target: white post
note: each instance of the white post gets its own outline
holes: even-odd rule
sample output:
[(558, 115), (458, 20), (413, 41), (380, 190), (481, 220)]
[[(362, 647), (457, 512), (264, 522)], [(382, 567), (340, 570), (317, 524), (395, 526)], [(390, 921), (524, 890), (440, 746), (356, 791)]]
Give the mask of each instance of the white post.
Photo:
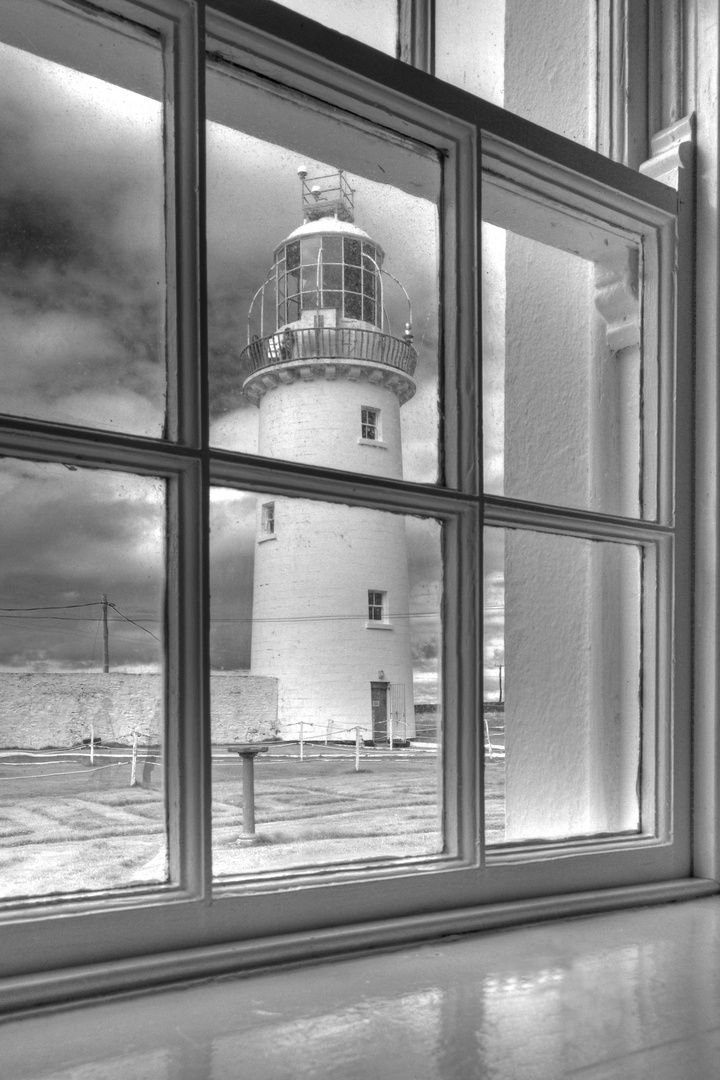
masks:
[(490, 737), (489, 724), (487, 719), (484, 714), (483, 718), (486, 738), (489, 754), (489, 756), (492, 760), (494, 757), (494, 753), (493, 748)]
[(361, 730), (359, 726), (355, 728), (356, 734), (356, 741), (355, 764), (355, 771), (358, 772), (360, 767), (360, 732)]
[(131, 769), (130, 786), (135, 786), (136, 782), (137, 751), (138, 743), (138, 732), (134, 730), (133, 735), (132, 762)]
[(299, 729), (299, 745), (300, 761), (304, 760), (304, 752), (303, 729), (303, 722), (300, 722)]
[(329, 720), (327, 724), (325, 739), (325, 745), (327, 746), (332, 729), (333, 721)]
[(90, 729), (90, 761), (92, 765), (94, 762), (94, 727), (91, 722)]

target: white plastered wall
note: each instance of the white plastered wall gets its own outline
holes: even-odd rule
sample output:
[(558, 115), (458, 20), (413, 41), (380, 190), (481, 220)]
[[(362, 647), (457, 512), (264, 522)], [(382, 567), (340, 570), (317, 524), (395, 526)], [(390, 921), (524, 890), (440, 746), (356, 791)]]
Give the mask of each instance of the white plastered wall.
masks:
[[(636, 792), (639, 746), (640, 557), (634, 548), (521, 530), (504, 531), (506, 742), (506, 840), (549, 838), (636, 828), (638, 817)], [(504, 426), (504, 493), (529, 500), (627, 513), (638, 491), (638, 350), (611, 353), (605, 340), (606, 324), (596, 311), (596, 269), (590, 264), (508, 232), (504, 238), (503, 310), (486, 301), (484, 314), (499, 325), (485, 328), (485, 351), (504, 337), (504, 404), (495, 407), (494, 440)], [(590, 6), (573, 1), (531, 4), (509, 0), (504, 5), (504, 33), (497, 34), (500, 4), (491, 3), (497, 41), (495, 82), (504, 87), (504, 106), (590, 146), (594, 143), (593, 94), (594, 25)], [(578, 47), (560, 51), (550, 46), (559, 25)], [(497, 359), (487, 356), (490, 369), (486, 390), (498, 382)], [(502, 243), (492, 249), (502, 259)]]
[[(281, 384), (265, 393), (259, 403), (260, 417), (258, 453), (311, 464), (351, 470), (367, 474), (398, 478), (402, 476), (402, 457), (399, 401), (395, 394), (380, 384), (369, 381), (368, 376), (377, 374), (366, 369), (361, 377), (349, 378), (347, 369), (325, 365), (313, 376), (308, 364), (303, 377), (290, 384)], [(361, 442), (361, 410), (364, 406), (380, 411), (380, 438), (375, 445)]]

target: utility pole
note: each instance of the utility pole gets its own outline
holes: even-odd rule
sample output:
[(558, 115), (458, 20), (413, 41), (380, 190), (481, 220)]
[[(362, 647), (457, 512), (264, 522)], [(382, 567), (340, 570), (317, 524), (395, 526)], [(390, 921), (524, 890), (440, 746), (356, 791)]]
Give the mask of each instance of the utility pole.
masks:
[(109, 673), (109, 649), (108, 626), (108, 602), (106, 594), (101, 594), (103, 632), (103, 673)]

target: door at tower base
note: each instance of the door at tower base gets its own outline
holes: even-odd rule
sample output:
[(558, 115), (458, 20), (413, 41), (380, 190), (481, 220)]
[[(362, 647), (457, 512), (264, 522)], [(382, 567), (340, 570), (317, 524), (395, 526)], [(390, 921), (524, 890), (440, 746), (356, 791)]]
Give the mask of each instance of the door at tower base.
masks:
[(384, 742), (388, 737), (388, 717), (387, 698), (388, 688), (386, 684), (373, 682), (371, 686), (372, 728), (374, 742)]

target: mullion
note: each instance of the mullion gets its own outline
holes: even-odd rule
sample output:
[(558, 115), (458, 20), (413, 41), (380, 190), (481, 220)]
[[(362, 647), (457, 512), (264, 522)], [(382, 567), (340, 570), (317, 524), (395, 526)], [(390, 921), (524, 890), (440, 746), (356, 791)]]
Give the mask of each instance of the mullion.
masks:
[(245, 458), (241, 461), (213, 453), (209, 456), (210, 484), (260, 492), (272, 492), (281, 495), (396, 510), (406, 513), (441, 517), (479, 511), (480, 501), (477, 496), (467, 495), (447, 489), (378, 477), (344, 473), (278, 460)]
[(166, 790), (170, 875), (190, 897), (208, 897), (212, 884), (211, 843), (211, 724), (209, 672), (210, 668), (208, 436), (207, 293), (205, 246), (205, 61), (204, 0), (187, 6), (184, 19), (177, 21), (171, 44), (172, 58), (166, 88), (168, 127), (166, 170), (168, 178), (168, 341), (174, 346), (168, 357), (168, 435), (179, 442), (174, 454), (184, 457), (180, 446), (194, 447), (186, 471), (169, 489), (167, 553), (168, 575), (167, 617), (168, 625), (166, 692)]
[(674, 536), (674, 527), (656, 522), (625, 518), (572, 508), (506, 501), (496, 497), (492, 501), (487, 497), (484, 502), (484, 521), (487, 526), (523, 529), (603, 540), (612, 540), (642, 543), (651, 543), (663, 537)]
[(67, 433), (58, 431), (34, 429), (33, 423), (29, 422), (27, 426), (0, 427), (0, 455), (47, 461), (76, 463), (84, 467), (119, 470), (146, 475), (173, 475), (181, 473), (202, 457), (197, 452), (159, 442), (130, 437), (124, 438), (100, 432), (85, 432), (78, 430)]

